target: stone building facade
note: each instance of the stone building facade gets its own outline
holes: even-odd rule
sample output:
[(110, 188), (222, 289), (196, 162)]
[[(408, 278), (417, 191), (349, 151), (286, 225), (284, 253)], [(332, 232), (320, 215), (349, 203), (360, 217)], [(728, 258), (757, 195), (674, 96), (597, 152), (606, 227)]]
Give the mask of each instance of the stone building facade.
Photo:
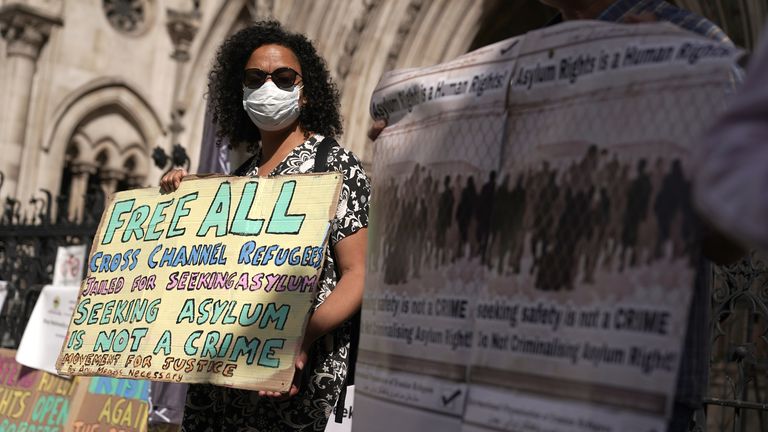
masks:
[[(69, 210), (80, 211), (88, 187), (100, 186), (105, 192), (156, 184), (164, 170), (153, 164), (152, 155), (158, 148), (168, 155), (177, 142), (184, 147), (191, 160), (191, 172), (197, 170), (205, 120), (205, 92), (207, 75), (217, 48), (226, 37), (254, 20), (275, 17), (292, 30), (303, 32), (315, 42), (341, 90), (345, 132), (341, 142), (369, 162), (371, 149), (365, 134), (370, 124), (368, 109), (370, 95), (384, 70), (436, 64), (481, 46), (545, 25), (555, 12), (533, 0), (0, 0), (0, 171), (3, 175), (0, 199), (13, 195), (25, 203), (42, 189), (69, 195)], [(764, 0), (678, 0), (679, 4), (727, 25), (731, 21), (740, 32), (734, 39), (749, 48), (759, 32), (766, 7)]]

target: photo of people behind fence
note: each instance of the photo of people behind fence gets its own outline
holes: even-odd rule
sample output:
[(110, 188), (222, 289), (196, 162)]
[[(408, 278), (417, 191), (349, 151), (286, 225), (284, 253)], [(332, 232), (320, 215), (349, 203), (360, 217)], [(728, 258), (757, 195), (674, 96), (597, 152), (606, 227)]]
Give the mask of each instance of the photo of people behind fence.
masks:
[(414, 164), (411, 174), (399, 182), (391, 179), (380, 185), (375, 203), (383, 219), (398, 221), (383, 227), (382, 239), (371, 246), (369, 266), (372, 271), (382, 271), (385, 284), (395, 285), (419, 278), (423, 268), (437, 269), (451, 265), (458, 260), (476, 260), (500, 276), (526, 272), (534, 276), (536, 288), (543, 291), (573, 290), (575, 282), (593, 284), (595, 270), (619, 271), (658, 260), (689, 255), (694, 247), (695, 218), (688, 198), (690, 185), (680, 160), (660, 157), (653, 159), (620, 160), (617, 154), (591, 144), (581, 159), (560, 170), (546, 161), (516, 177), (491, 171), (486, 178), (459, 174), (438, 176), (425, 166)]

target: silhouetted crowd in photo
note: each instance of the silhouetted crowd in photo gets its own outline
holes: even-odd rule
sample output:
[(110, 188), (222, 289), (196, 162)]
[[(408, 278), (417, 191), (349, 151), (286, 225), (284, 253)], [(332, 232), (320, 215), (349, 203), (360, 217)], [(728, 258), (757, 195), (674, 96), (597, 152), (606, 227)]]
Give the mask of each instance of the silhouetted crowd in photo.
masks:
[(369, 265), (374, 272), (382, 272), (385, 284), (400, 284), (421, 276), (423, 269), (435, 270), (462, 260), (476, 260), (503, 277), (528, 271), (534, 278), (536, 288), (542, 290), (571, 290), (576, 283), (593, 283), (597, 271), (620, 271), (672, 256), (680, 258), (689, 254), (694, 238), (694, 215), (689, 201), (690, 187), (679, 159), (657, 158), (650, 166), (647, 160), (624, 161), (592, 145), (581, 160), (563, 169), (552, 168), (546, 160), (537, 167), (515, 176), (490, 172), (487, 178), (480, 179), (471, 174), (436, 176), (427, 168), (417, 164), (409, 176), (398, 182), (391, 178), (379, 184), (374, 204), (375, 221), (370, 228), (384, 232), (373, 233)]

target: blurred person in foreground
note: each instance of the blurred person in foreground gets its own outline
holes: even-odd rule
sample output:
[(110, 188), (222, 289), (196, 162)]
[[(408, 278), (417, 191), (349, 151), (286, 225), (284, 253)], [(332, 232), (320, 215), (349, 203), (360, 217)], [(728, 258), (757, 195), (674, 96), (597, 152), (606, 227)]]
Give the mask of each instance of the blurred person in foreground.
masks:
[[(339, 171), (344, 177), (340, 199), (330, 232), (329, 246), (318, 284), (314, 310), (309, 318), (301, 348), (296, 360), (294, 380), (287, 394), (249, 391), (212, 385), (190, 385), (182, 427), (182, 431), (323, 431), (345, 383), (349, 362), (351, 331), (350, 318), (360, 309), (363, 292), (370, 184), (360, 162), (354, 155), (331, 140), (323, 163), (329, 171)], [(268, 177), (311, 172), (319, 165), (316, 156), (324, 141), (339, 135), (342, 129), (339, 108), (339, 95), (323, 60), (306, 36), (287, 31), (276, 21), (257, 23), (238, 32), (225, 41), (219, 49), (209, 80), (208, 93), (218, 136), (234, 144), (246, 144), (257, 153), (235, 171), (235, 175)], [(188, 172), (178, 168), (162, 178), (161, 186), (164, 191), (174, 191)]]
[(702, 138), (694, 178), (694, 202), (703, 218), (740, 247), (754, 248), (763, 253), (768, 253), (768, 32), (764, 29), (762, 38), (750, 62), (744, 84), (737, 93), (728, 109)]

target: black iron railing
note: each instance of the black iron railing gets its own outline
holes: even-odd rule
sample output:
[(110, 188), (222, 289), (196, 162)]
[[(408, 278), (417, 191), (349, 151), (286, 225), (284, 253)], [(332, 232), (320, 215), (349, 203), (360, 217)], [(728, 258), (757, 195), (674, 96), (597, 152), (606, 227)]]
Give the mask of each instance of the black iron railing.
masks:
[[(16, 348), (42, 286), (52, 282), (53, 270), (58, 247), (82, 244), (90, 246), (104, 207), (104, 192), (95, 185), (82, 197), (77, 197), (79, 211), (75, 214), (69, 214), (70, 200), (68, 196), (54, 196), (50, 191), (42, 190), (26, 204), (12, 197), (6, 197), (0, 218), (0, 280), (7, 282), (8, 295), (0, 313), (0, 347)], [(0, 172), (0, 193), (2, 193), (3, 178)]]
[(712, 289), (711, 303), (712, 309), (711, 322), (712, 336), (709, 392), (705, 399), (706, 431), (733, 431), (737, 432), (768, 431), (768, 261), (757, 253), (752, 253), (737, 264), (715, 268)]

